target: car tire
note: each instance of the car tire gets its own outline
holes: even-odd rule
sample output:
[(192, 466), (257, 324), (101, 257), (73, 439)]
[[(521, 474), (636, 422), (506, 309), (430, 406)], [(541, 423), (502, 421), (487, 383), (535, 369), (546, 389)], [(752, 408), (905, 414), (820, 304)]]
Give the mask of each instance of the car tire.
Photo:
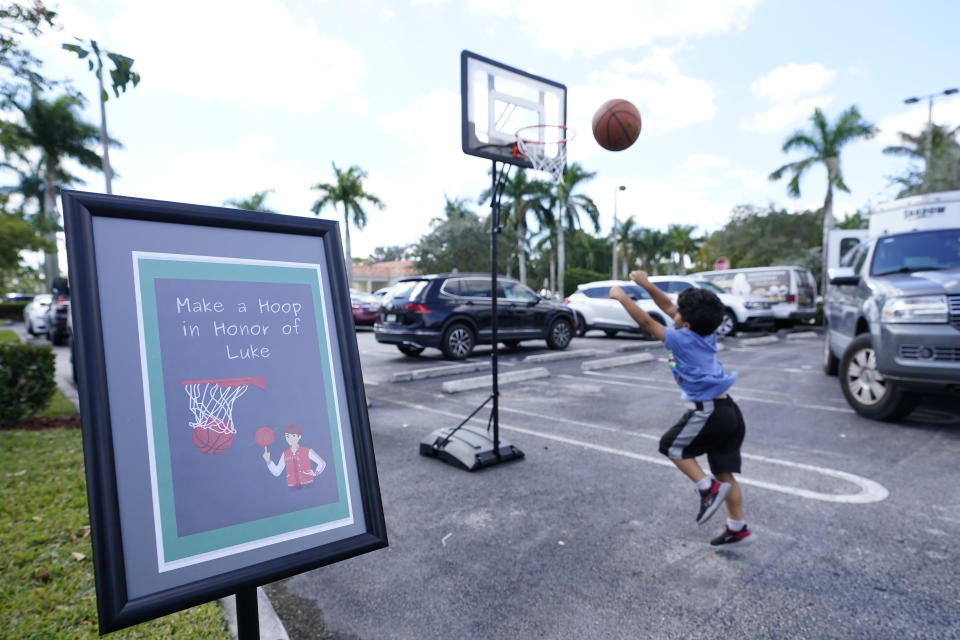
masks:
[(614, 338), (618, 334), (618, 330), (612, 329), (605, 329), (604, 332), (608, 338)]
[(830, 346), (829, 329), (825, 327), (822, 367), (825, 374), (832, 376), (838, 376), (839, 360), (832, 352)]
[(588, 330), (588, 328), (584, 317), (582, 314), (578, 313), (576, 317), (577, 323), (576, 337), (584, 337)]
[(473, 331), (468, 325), (458, 322), (449, 326), (443, 333), (441, 344), (441, 349), (445, 358), (453, 360), (462, 360), (468, 357), (471, 353), (475, 345), (475, 336)]
[(567, 348), (573, 336), (573, 328), (571, 322), (566, 318), (556, 318), (551, 324), (546, 339), (547, 344), (550, 349), (559, 350)]
[(51, 341), (53, 345), (58, 346), (62, 346), (66, 344), (66, 336), (63, 334), (55, 331), (52, 335)]
[(722, 320), (716, 331), (718, 337), (734, 337), (736, 334), (736, 328), (737, 320), (733, 313), (729, 309), (724, 309)]
[(905, 392), (890, 381), (885, 380), (877, 369), (877, 360), (870, 333), (865, 333), (856, 337), (847, 348), (839, 363), (838, 372), (842, 391), (851, 407), (861, 416), (876, 420), (891, 420), (902, 418), (915, 408), (921, 398), (917, 395)]
[(415, 357), (420, 355), (424, 351), (424, 347), (420, 347), (408, 344), (398, 344), (397, 346), (398, 350), (406, 356), (411, 357)]

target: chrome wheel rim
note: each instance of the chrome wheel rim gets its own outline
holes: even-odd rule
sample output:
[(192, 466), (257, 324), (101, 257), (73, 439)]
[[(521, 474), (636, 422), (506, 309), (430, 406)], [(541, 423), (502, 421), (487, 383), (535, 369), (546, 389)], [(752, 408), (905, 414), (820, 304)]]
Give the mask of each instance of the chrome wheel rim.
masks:
[(721, 322), (717, 330), (717, 334), (721, 336), (726, 336), (730, 334), (734, 327), (734, 319), (730, 315), (725, 313)]
[(877, 368), (877, 360), (875, 351), (871, 348), (865, 348), (854, 353), (850, 360), (846, 374), (846, 382), (848, 390), (858, 403), (869, 406), (877, 404), (883, 400), (889, 391), (886, 381)]
[(448, 338), (448, 345), (452, 353), (459, 357), (464, 357), (469, 354), (472, 348), (472, 339), (469, 331), (463, 328), (458, 328), (451, 332)]
[(552, 334), (554, 343), (559, 346), (566, 346), (569, 342), (571, 338), (571, 329), (569, 324), (563, 321), (558, 321), (553, 328)]

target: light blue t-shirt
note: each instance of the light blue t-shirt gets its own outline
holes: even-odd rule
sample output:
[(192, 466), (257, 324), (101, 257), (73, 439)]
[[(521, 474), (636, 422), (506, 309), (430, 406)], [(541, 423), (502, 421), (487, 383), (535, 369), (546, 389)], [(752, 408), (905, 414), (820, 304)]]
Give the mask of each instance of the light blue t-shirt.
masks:
[(715, 333), (703, 337), (689, 329), (678, 329), (669, 327), (665, 329), (664, 341), (669, 365), (676, 381), (682, 392), (683, 399), (690, 402), (711, 400), (727, 391), (737, 379), (737, 372), (726, 374), (723, 367), (716, 358), (717, 346)]

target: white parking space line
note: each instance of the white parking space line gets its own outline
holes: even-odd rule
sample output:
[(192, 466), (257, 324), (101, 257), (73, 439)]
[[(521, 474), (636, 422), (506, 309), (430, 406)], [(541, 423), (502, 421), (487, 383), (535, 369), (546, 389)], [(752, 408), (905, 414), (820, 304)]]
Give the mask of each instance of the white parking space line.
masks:
[[(753, 454), (742, 453), (743, 457), (770, 464), (800, 469), (842, 480), (858, 486), (860, 490), (855, 493), (836, 494), (826, 493), (764, 481), (742, 476), (737, 479), (740, 483), (803, 498), (827, 502), (854, 504), (864, 504), (882, 501), (889, 496), (888, 490), (875, 481), (842, 471)], [(662, 457), (654, 457), (614, 447), (609, 447), (532, 429), (500, 423), (500, 428), (505, 430), (564, 443), (570, 445), (669, 467), (674, 467), (673, 463)], [(514, 410), (509, 411), (555, 422), (563, 422), (592, 428), (629, 434), (613, 427), (606, 427), (594, 424)], [(442, 410), (414, 403), (391, 399), (387, 401), (409, 408), (454, 418), (462, 418), (461, 414)], [(660, 440), (655, 436), (645, 434), (630, 434), (645, 438)], [(475, 417), (471, 422), (484, 423), (483, 419)]]

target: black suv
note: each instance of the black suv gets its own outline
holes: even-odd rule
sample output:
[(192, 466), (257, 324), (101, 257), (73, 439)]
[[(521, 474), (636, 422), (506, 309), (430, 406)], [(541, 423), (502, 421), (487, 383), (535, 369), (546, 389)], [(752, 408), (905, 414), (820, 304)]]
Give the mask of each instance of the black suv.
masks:
[[(489, 274), (471, 273), (446, 273), (405, 278), (397, 283), (386, 295), (380, 307), (374, 329), (376, 341), (395, 345), (407, 356), (418, 356), (426, 347), (439, 348), (447, 359), (460, 360), (469, 356), (476, 344), (491, 344), (492, 318), (491, 278)], [(497, 295), (498, 341), (513, 349), (523, 340), (544, 339), (551, 349), (565, 349), (569, 344), (576, 326), (573, 312), (566, 305), (543, 298), (518, 281), (510, 278), (498, 278)]]

